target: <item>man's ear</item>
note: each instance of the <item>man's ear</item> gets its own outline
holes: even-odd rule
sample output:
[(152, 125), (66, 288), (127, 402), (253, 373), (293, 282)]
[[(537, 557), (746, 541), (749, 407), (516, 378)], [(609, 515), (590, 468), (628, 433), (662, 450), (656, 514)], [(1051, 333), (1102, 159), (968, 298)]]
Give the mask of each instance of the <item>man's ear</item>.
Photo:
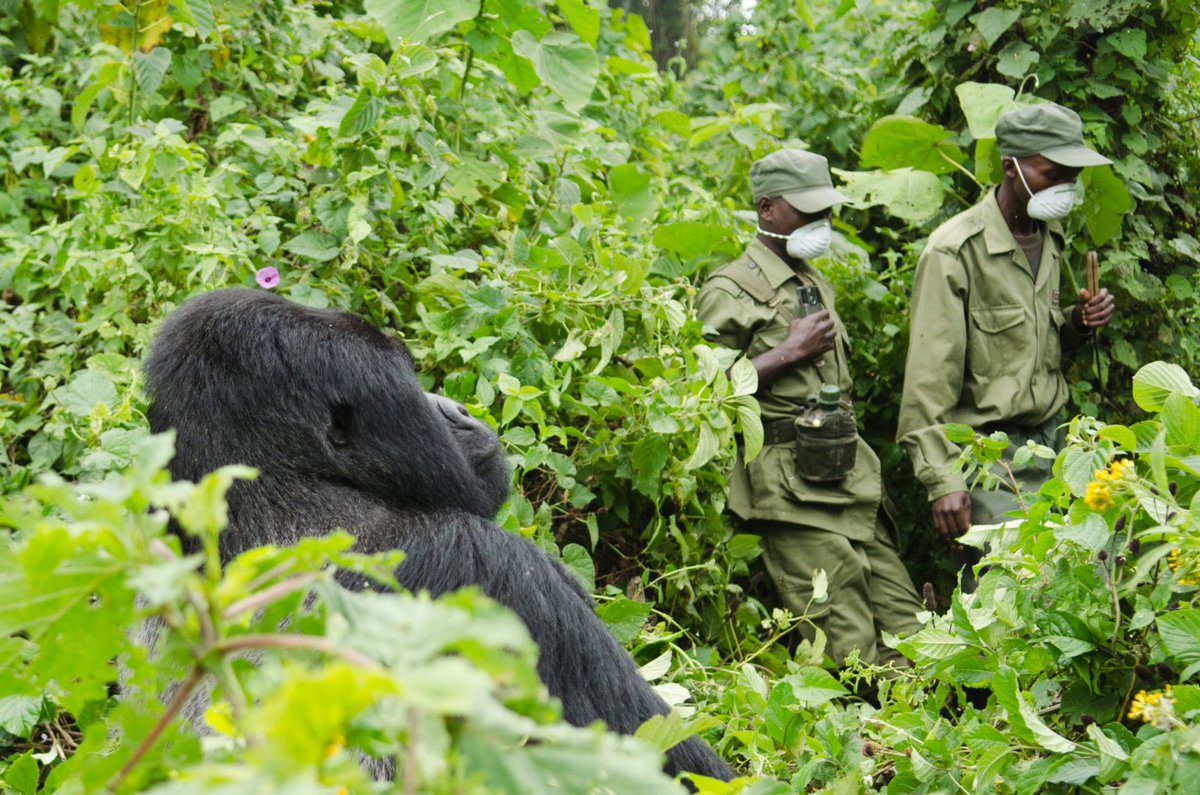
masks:
[(773, 203), (771, 198), (763, 196), (759, 198), (756, 204), (757, 213), (760, 221), (765, 220), (769, 221), (773, 213)]
[(1017, 164), (1015, 158), (1006, 156), (1001, 158), (1001, 163), (1002, 173), (1007, 177), (1011, 179), (1018, 179)]

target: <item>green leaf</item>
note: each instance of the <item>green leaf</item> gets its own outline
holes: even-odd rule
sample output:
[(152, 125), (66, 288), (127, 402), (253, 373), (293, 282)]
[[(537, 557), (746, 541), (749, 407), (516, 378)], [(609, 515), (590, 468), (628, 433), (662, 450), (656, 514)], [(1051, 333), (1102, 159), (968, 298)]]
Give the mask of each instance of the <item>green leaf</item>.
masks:
[(972, 136), (976, 139), (990, 139), (995, 137), (995, 125), (1000, 115), (1011, 106), (1015, 97), (1015, 91), (1008, 86), (1000, 84), (967, 81), (956, 86), (955, 92), (968, 124)]
[(610, 170), (608, 177), (610, 195), (618, 211), (623, 215), (636, 220), (643, 220), (653, 214), (656, 204), (654, 195), (650, 187), (651, 175), (634, 164), (623, 164)]
[(1040, 61), (1040, 54), (1024, 41), (1014, 41), (1007, 44), (999, 54), (996, 68), (999, 73), (1017, 80), (1024, 78)]
[(363, 7), (381, 26), (393, 46), (398, 46), (405, 40), (414, 43), (422, 42), (454, 27), (461, 22), (475, 18), (480, 13), (480, 0), (364, 0)]
[(354, 139), (358, 138), (375, 124), (381, 116), (384, 108), (384, 101), (374, 96), (368, 89), (363, 88), (359, 92), (354, 102), (343, 117), (338, 128), (338, 137)]
[(212, 8), (210, 0), (173, 0), (174, 12), (180, 19), (194, 28), (201, 39), (206, 39), (216, 27)]
[(939, 178), (932, 171), (897, 168), (891, 171), (851, 172), (833, 169), (843, 182), (840, 189), (850, 198), (853, 205), (860, 208), (882, 205), (894, 216), (912, 223), (919, 223), (933, 217), (940, 211), (944, 200), (944, 188)]
[(551, 33), (539, 42), (528, 30), (517, 30), (512, 37), (512, 46), (515, 53), (531, 62), (538, 77), (553, 91), (560, 96), (568, 109), (578, 111), (588, 103), (595, 87), (599, 72), (599, 61), (595, 51), (571, 32), (559, 31)]
[(136, 50), (132, 56), (132, 68), (137, 84), (146, 94), (153, 94), (161, 84), (171, 62), (171, 52), (165, 47), (158, 46), (146, 54)]
[(76, 98), (71, 110), (71, 123), (78, 130), (82, 130), (91, 107), (97, 95), (107, 87), (106, 83), (98, 82), (90, 85), (80, 92)]
[(661, 434), (647, 434), (634, 445), (631, 454), (630, 461), (634, 474), (634, 489), (652, 499), (658, 497), (664, 470), (671, 457), (669, 444)]
[(1019, 10), (993, 7), (982, 12), (971, 16), (971, 21), (983, 37), (989, 49), (993, 46), (998, 39), (1019, 19), (1021, 14)]
[(1070, 447), (1064, 454), (1062, 461), (1061, 478), (1076, 496), (1083, 496), (1086, 492), (1087, 486), (1093, 480), (1096, 470), (1104, 468), (1108, 463), (1104, 454), (1095, 450), (1087, 450), (1076, 447)]
[(1127, 452), (1132, 452), (1136, 449), (1137, 443), (1137, 439), (1134, 433), (1130, 428), (1119, 425), (1107, 425), (1099, 430), (1097, 433), (1098, 438), (1111, 441), (1118, 445), (1121, 449)]
[(33, 751), (29, 751), (14, 760), (3, 772), (3, 781), (6, 786), (19, 795), (33, 795), (37, 792), (39, 780), (39, 767), (37, 762), (33, 757)]
[(711, 716), (702, 716), (690, 721), (685, 720), (678, 711), (673, 710), (666, 715), (655, 715), (646, 720), (635, 732), (634, 736), (648, 743), (662, 752), (667, 751), (690, 737), (720, 725), (720, 720)]
[(890, 115), (877, 120), (870, 128), (863, 143), (860, 161), (864, 166), (872, 166), (887, 169), (912, 168), (936, 174), (948, 173), (957, 170), (956, 164), (961, 164), (966, 158), (961, 149), (950, 140), (952, 134), (943, 127), (910, 116)]
[(684, 464), (684, 468), (689, 471), (699, 468), (712, 459), (719, 449), (718, 439), (711, 426), (706, 422), (701, 422), (695, 448), (692, 454)]
[(974, 429), (968, 425), (956, 423), (947, 423), (942, 426), (944, 434), (949, 441), (960, 446), (965, 446), (970, 444), (974, 441), (975, 435)]
[(9, 695), (0, 698), (0, 729), (15, 737), (25, 738), (36, 723), (41, 713), (43, 700), (41, 696), (25, 695)]
[(1067, 525), (1055, 529), (1054, 534), (1056, 539), (1072, 541), (1094, 553), (1106, 546), (1111, 536), (1111, 532), (1107, 524), (1102, 517), (1094, 513), (1086, 513), (1078, 524)]
[(598, 11), (590, 6), (583, 0), (558, 0), (557, 4), (560, 11), (577, 35), (590, 46), (595, 47), (597, 43), (600, 26), (600, 15)]
[(1191, 664), (1200, 661), (1200, 608), (1184, 608), (1159, 615), (1157, 622), (1158, 632), (1168, 653), (1177, 661), (1186, 664)]
[(563, 563), (566, 567), (580, 582), (588, 593), (595, 591), (595, 564), (585, 548), (580, 545), (571, 543), (562, 548)]
[(80, 416), (88, 416), (96, 405), (102, 403), (111, 408), (118, 402), (118, 395), (114, 384), (107, 376), (95, 370), (87, 369), (76, 374), (66, 386), (55, 390), (55, 395), (60, 404), (70, 413)]
[(761, 451), (765, 438), (761, 420), (761, 413), (756, 400), (748, 396), (744, 396), (738, 400), (745, 400), (749, 403), (739, 403), (737, 411), (738, 417), (738, 431), (743, 436), (744, 457), (746, 461), (754, 460)]
[(1167, 432), (1167, 444), (1183, 446), (1191, 450), (1200, 449), (1200, 409), (1193, 400), (1178, 392), (1173, 392), (1165, 399), (1160, 417)]
[(287, 251), (305, 258), (320, 262), (331, 260), (337, 257), (340, 252), (340, 246), (337, 239), (326, 233), (313, 231), (306, 231), (288, 241), (283, 247)]
[(1144, 59), (1147, 53), (1147, 45), (1146, 30), (1140, 27), (1132, 27), (1106, 36), (1103, 40), (1115, 50), (1131, 60), (1140, 61)]
[(656, 225), (652, 238), (655, 246), (677, 254), (683, 259), (712, 253), (736, 237), (733, 231), (721, 225), (696, 222), (676, 222)]
[(1193, 400), (1200, 394), (1185, 371), (1177, 365), (1160, 361), (1156, 361), (1142, 367), (1134, 375), (1132, 393), (1134, 400), (1140, 408), (1151, 413), (1161, 411), (1168, 396), (1175, 391)]
[(597, 609), (597, 614), (604, 622), (617, 640), (623, 643), (631, 643), (639, 637), (642, 628), (652, 609), (653, 605), (649, 603), (636, 601), (623, 597), (619, 597), (613, 601), (600, 605)]
[(1089, 236), (1095, 245), (1099, 246), (1111, 241), (1120, 231), (1123, 218), (1133, 206), (1132, 199), (1126, 186), (1115, 174), (1109, 165), (1085, 169), (1083, 173), (1084, 194), (1083, 211)]
[(967, 643), (957, 636), (946, 631), (932, 627), (926, 627), (913, 635), (900, 641), (896, 648), (911, 659), (918, 663), (945, 660), (967, 647)]

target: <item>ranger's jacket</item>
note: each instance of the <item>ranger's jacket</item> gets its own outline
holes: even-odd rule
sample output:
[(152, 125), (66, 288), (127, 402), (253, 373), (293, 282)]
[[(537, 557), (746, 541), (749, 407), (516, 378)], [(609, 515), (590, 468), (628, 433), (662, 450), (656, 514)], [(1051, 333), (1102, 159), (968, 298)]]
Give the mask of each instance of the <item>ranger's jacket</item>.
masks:
[[(833, 288), (819, 272), (806, 264), (798, 274), (756, 237), (740, 258), (714, 271), (705, 282), (698, 297), (698, 312), (708, 340), (742, 352), (750, 359), (780, 344), (787, 338), (790, 322), (800, 315), (798, 289), (802, 284), (816, 285), (836, 327), (836, 347), (814, 362), (797, 364), (757, 394), (764, 424), (793, 418), (804, 410), (808, 396), (817, 394), (823, 382), (840, 386), (844, 397), (853, 393), (846, 355), (848, 339), (835, 309)], [(729, 508), (743, 519), (770, 520), (823, 528), (859, 541), (872, 540), (883, 493), (879, 460), (872, 450), (859, 438), (854, 469), (840, 482), (820, 483), (803, 480), (796, 474), (794, 462), (795, 441), (766, 446), (753, 461), (744, 462), (741, 449), (730, 483)]]
[(1006, 225), (992, 190), (980, 203), (948, 220), (932, 234), (919, 260), (913, 287), (910, 340), (899, 421), (898, 434), (932, 500), (967, 488), (957, 463), (961, 450), (944, 437), (943, 423), (962, 423), (978, 429), (1037, 426), (1053, 417), (1067, 401), (1068, 389), (1061, 371), (1062, 350), (1077, 347), (1086, 336), (1076, 330), (1060, 306), (1060, 283), (1064, 242), (1061, 224), (1049, 221), (1044, 227), (1042, 252), (1036, 278), (1025, 255)]

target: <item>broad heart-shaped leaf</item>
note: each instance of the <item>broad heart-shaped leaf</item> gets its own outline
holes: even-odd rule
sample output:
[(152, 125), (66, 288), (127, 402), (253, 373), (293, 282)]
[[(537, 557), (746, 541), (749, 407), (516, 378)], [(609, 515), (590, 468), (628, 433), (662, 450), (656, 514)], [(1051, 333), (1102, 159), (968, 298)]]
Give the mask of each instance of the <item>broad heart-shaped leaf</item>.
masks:
[(676, 253), (682, 260), (719, 250), (719, 245), (733, 240), (735, 236), (732, 230), (720, 225), (697, 222), (675, 222), (656, 226), (652, 240), (657, 247)]
[(283, 245), (284, 249), (305, 258), (321, 262), (330, 260), (339, 255), (340, 246), (336, 238), (328, 234), (314, 231), (307, 231), (293, 238)]
[(847, 693), (846, 689), (828, 672), (820, 668), (810, 666), (804, 668), (798, 673), (785, 677), (785, 681), (791, 684), (793, 693), (796, 699), (807, 706), (819, 706)]
[(171, 52), (166, 47), (156, 47), (148, 53), (134, 52), (132, 56), (132, 67), (138, 86), (147, 94), (154, 93), (161, 84), (171, 62)]
[(1161, 411), (1168, 396), (1173, 392), (1178, 392), (1186, 397), (1194, 400), (1200, 392), (1193, 384), (1188, 375), (1180, 366), (1171, 363), (1156, 361), (1142, 367), (1134, 375), (1132, 392), (1134, 400), (1140, 408), (1151, 413)]
[(67, 385), (56, 390), (54, 394), (60, 404), (70, 413), (80, 416), (87, 416), (97, 404), (103, 403), (111, 408), (118, 402), (118, 396), (114, 384), (107, 376), (95, 370), (88, 369), (76, 374)]
[(931, 171), (908, 168), (898, 168), (891, 171), (850, 172), (834, 169), (843, 183), (840, 190), (852, 199), (852, 204), (861, 208), (882, 204), (889, 213), (908, 222), (919, 223), (932, 217), (941, 209), (944, 197), (944, 188), (939, 178)]
[(210, 0), (175, 0), (171, 3), (173, 14), (194, 28), (202, 40), (207, 38), (215, 28), (214, 15)]
[(921, 663), (945, 660), (965, 648), (967, 644), (961, 638), (944, 630), (929, 627), (925, 627), (913, 635), (900, 641), (895, 648), (917, 663)]
[(989, 48), (1005, 33), (1020, 16), (1020, 11), (1013, 9), (1003, 9), (993, 7), (972, 16), (971, 21), (980, 32)]
[(596, 47), (600, 26), (600, 16), (598, 11), (587, 4), (585, 0), (556, 0), (559, 10), (575, 32), (584, 41), (592, 47)]
[(404, 40), (417, 43), (450, 29), (459, 23), (476, 17), (480, 11), (480, 0), (365, 0), (363, 6), (365, 11), (376, 19), (394, 46), (398, 45)]
[(550, 33), (539, 42), (528, 30), (517, 30), (511, 40), (513, 49), (516, 54), (532, 62), (537, 75), (550, 89), (560, 96), (568, 109), (578, 111), (589, 101), (596, 83), (599, 71), (599, 62), (596, 52), (574, 34), (563, 31)]
[(1012, 105), (1015, 95), (1015, 91), (1006, 85), (991, 83), (980, 83), (969, 81), (957, 85), (955, 92), (967, 121), (971, 134), (975, 139), (994, 138), (996, 122), (1001, 114)]
[(861, 164), (890, 170), (908, 167), (938, 174), (950, 173), (967, 158), (962, 150), (950, 140), (951, 133), (944, 128), (911, 116), (889, 115), (877, 120), (869, 130), (864, 140), (861, 153)]
[(1105, 467), (1107, 463), (1105, 456), (1098, 451), (1075, 448), (1069, 448), (1063, 456), (1060, 477), (1070, 488), (1073, 494), (1077, 496), (1083, 496), (1096, 471)]
[(1094, 244), (1098, 246), (1105, 244), (1119, 232), (1124, 215), (1132, 208), (1132, 200), (1128, 191), (1123, 182), (1115, 175), (1109, 165), (1085, 169), (1083, 173), (1084, 194), (1083, 209), (1087, 230)]

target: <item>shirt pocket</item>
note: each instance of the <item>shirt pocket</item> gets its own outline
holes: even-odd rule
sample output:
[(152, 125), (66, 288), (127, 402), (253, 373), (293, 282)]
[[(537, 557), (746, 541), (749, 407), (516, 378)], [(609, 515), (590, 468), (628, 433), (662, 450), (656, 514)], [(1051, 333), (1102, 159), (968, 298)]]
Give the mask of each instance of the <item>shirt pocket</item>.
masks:
[(972, 370), (979, 376), (994, 376), (1010, 374), (1017, 371), (1031, 358), (1033, 338), (1032, 330), (1028, 328), (1024, 307), (1018, 303), (975, 308), (971, 310), (972, 321), (977, 331), (973, 336), (971, 347)]

